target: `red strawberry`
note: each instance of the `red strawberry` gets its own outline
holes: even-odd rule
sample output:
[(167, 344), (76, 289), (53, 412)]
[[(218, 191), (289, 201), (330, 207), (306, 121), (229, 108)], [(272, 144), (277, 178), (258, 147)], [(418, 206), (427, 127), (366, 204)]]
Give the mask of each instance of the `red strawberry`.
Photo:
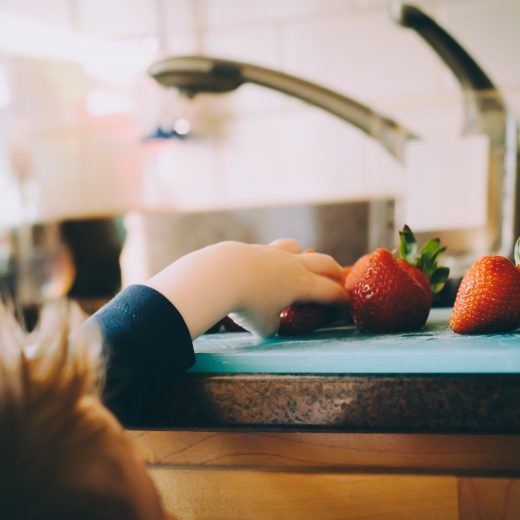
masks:
[(282, 311), (280, 315), (280, 324), (278, 332), (279, 335), (299, 335), (311, 332), (316, 329), (324, 327), (328, 325), (334, 320), (336, 313), (335, 305), (330, 304), (300, 303), (291, 305)]
[(418, 252), (414, 234), (406, 225), (400, 233), (400, 257), (396, 258), (389, 250), (381, 248), (360, 258), (353, 266), (345, 282), (345, 286), (351, 298), (351, 311), (354, 322), (360, 330), (374, 332), (394, 332), (416, 330), (424, 326), (431, 307), (433, 293), (441, 289), (450, 272), (446, 267), (437, 267), (437, 259), (445, 249), (440, 247), (438, 239), (427, 241)]
[(465, 275), (458, 290), (450, 320), (450, 326), (457, 333), (464, 334), (513, 331), (520, 326), (520, 238), (515, 246), (515, 257), (516, 265), (503, 256), (485, 256), (474, 262)]
[[(341, 319), (345, 322), (349, 321), (350, 315), (348, 302), (343, 305), (335, 304), (299, 303), (294, 303), (280, 312), (280, 323), (278, 331), (278, 335), (300, 335), (305, 334), (317, 329), (325, 327), (337, 318)], [(304, 253), (311, 253), (317, 251), (312, 248), (307, 248)], [(344, 278), (346, 274), (346, 267), (343, 271)]]
[[(278, 332), (279, 335), (298, 335), (305, 334), (328, 325), (336, 318), (336, 305), (330, 305), (310, 303), (298, 303), (290, 306), (281, 311), (280, 316), (280, 324)], [(247, 332), (247, 330), (240, 326), (231, 317), (227, 316), (218, 324), (223, 326), (224, 330), (228, 332)], [(348, 310), (346, 307), (343, 314), (348, 315)]]
[(411, 229), (406, 224), (399, 233), (400, 237), (400, 242), (399, 249), (396, 255), (398, 262), (403, 269), (407, 270), (420, 284), (426, 290), (430, 289), (433, 297), (442, 290), (449, 276), (449, 268), (437, 265), (438, 258), (446, 251), (446, 247), (441, 247), (439, 239), (428, 239), (418, 251), (415, 237)]
[(426, 322), (431, 306), (431, 294), (426, 291), (409, 272), (401, 267), (391, 252), (386, 249), (380, 248), (361, 259), (366, 266), (363, 274), (350, 291), (352, 317), (355, 324), (361, 331), (376, 332), (395, 332), (415, 330), (422, 328)]
[(401, 268), (409, 273), (432, 297), (433, 294), (430, 283), (430, 280), (424, 271), (410, 264), (406, 261), (401, 258), (396, 258), (397, 262)]
[(366, 254), (358, 259), (349, 269), (345, 276), (345, 287), (348, 294), (353, 289), (355, 285), (359, 282), (364, 275), (368, 265), (370, 255)]

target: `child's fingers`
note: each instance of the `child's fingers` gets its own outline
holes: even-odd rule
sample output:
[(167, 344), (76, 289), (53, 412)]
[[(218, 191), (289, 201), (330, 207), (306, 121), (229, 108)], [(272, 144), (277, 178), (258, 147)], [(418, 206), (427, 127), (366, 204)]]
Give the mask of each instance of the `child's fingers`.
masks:
[(310, 282), (302, 290), (301, 294), (298, 295), (298, 299), (302, 301), (311, 301), (319, 303), (328, 303), (340, 301), (346, 301), (348, 297), (347, 293), (342, 284), (339, 283), (327, 277), (318, 275), (312, 275)]
[(290, 253), (297, 254), (301, 253), (301, 248), (299, 244), (296, 240), (292, 239), (277, 239), (269, 244), (269, 246)]
[(342, 268), (331, 256), (318, 253), (305, 253), (300, 256), (301, 261), (305, 267), (313, 273), (331, 278), (343, 284), (344, 276)]

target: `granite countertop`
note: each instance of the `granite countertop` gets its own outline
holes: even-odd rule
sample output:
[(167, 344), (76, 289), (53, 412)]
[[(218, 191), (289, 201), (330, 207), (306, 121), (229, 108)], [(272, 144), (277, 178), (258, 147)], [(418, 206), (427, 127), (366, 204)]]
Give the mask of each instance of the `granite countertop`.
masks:
[(261, 340), (246, 333), (229, 333), (204, 336), (194, 343), (198, 361), (188, 373), (169, 387), (148, 411), (143, 427), (222, 429), (369, 432), (438, 432), (520, 434), (520, 333), (466, 336), (455, 335), (447, 326), (450, 309), (434, 309), (424, 330), (415, 333), (375, 335), (361, 334), (352, 326), (324, 329), (303, 337)]

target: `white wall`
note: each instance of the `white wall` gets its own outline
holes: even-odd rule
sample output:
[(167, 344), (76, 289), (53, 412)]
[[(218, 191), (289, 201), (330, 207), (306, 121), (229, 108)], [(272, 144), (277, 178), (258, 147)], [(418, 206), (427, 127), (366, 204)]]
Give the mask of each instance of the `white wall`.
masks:
[[(389, 1), (383, 0), (0, 0), (0, 7), (114, 40), (156, 36), (166, 54), (200, 53), (259, 63), (315, 81), (371, 105), (427, 136), (458, 134), (461, 113), (458, 86), (443, 64), (416, 34), (395, 24), (388, 13)], [(353, 200), (400, 195), (405, 182), (403, 168), (363, 134), (321, 111), (262, 88), (246, 85), (234, 94), (213, 100), (201, 99), (178, 109), (179, 115), (190, 113), (198, 139), (147, 148), (144, 155), (144, 181), (138, 174), (117, 186), (112, 197), (126, 200), (143, 194), (139, 203), (154, 208), (198, 209), (339, 200)], [(433, 15), (463, 43), (505, 93), (515, 111), (520, 114), (520, 63), (517, 56), (520, 45), (520, 0), (422, 0), (417, 2)], [(145, 127), (165, 105), (161, 105), (159, 87), (149, 84), (139, 91), (138, 115)], [(134, 185), (143, 182), (142, 190)], [(132, 196), (122, 193), (128, 189)]]

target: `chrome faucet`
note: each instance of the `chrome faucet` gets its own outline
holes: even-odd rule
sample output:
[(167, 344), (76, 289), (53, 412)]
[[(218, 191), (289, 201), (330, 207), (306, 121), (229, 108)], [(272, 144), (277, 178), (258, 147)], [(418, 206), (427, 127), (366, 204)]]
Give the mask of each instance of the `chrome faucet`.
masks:
[[(479, 65), (457, 41), (431, 18), (415, 6), (397, 3), (392, 6), (394, 18), (402, 26), (414, 29), (439, 56), (450, 69), (461, 86), (464, 106), (464, 119), (462, 131), (463, 135), (478, 134), (486, 135), (489, 139), (490, 145), (489, 151), (487, 212), (488, 216), (485, 232), (488, 252), (512, 257), (515, 240), (520, 234), (520, 154), (518, 122), (508, 107), (500, 91)], [(444, 242), (448, 242), (458, 239), (452, 232), (447, 232)]]
[(149, 69), (149, 74), (163, 86), (176, 88), (190, 98), (200, 93), (226, 93), (234, 90), (246, 82), (257, 84), (289, 95), (321, 108), (358, 128), (369, 136), (375, 138), (392, 155), (401, 161), (404, 143), (409, 139), (416, 138), (415, 134), (390, 118), (351, 98), (301, 78), (272, 69), (248, 63), (207, 56), (183, 56), (166, 58), (153, 64)]
[[(518, 169), (518, 126), (508, 109), (498, 89), (471, 56), (443, 29), (431, 18), (419, 9), (408, 4), (397, 4), (393, 9), (394, 18), (402, 25), (414, 29), (432, 48), (452, 71), (460, 84), (463, 92), (465, 112), (463, 134), (479, 133), (488, 136), (490, 141), (489, 180), (487, 203), (487, 222), (482, 229), (458, 231), (443, 231), (435, 232), (458, 257), (460, 268), (456, 272), (460, 276), (472, 259), (470, 254), (461, 253), (468, 243), (485, 243), (485, 252), (511, 256), (516, 236), (520, 233), (519, 211), (520, 203), (520, 188)], [(248, 82), (264, 86), (298, 98), (323, 109), (356, 127), (379, 142), (393, 156), (401, 162), (405, 161), (404, 153), (407, 142), (420, 138), (415, 133), (392, 119), (351, 98), (316, 84), (282, 72), (252, 64), (205, 56), (183, 56), (164, 59), (153, 64), (149, 69), (149, 74), (165, 87), (175, 87), (183, 93), (191, 97), (199, 93), (218, 93), (229, 92)]]

